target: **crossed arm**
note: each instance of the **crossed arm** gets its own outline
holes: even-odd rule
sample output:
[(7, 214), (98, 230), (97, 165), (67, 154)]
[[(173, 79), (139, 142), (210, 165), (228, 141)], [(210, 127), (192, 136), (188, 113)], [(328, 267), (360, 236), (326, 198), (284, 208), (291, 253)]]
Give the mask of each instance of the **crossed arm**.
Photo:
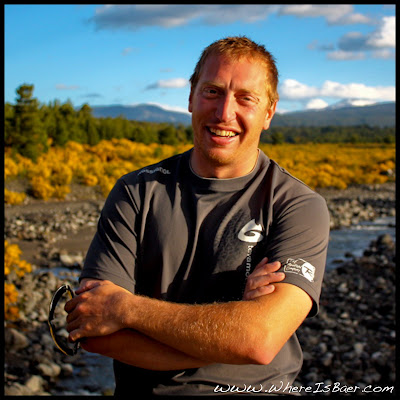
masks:
[(273, 273), (279, 268), (279, 263), (268, 263), (264, 259), (248, 279), (243, 301), (200, 305), (177, 304), (135, 295), (108, 281), (84, 280), (75, 298), (66, 304), (68, 328), (71, 340), (86, 338), (81, 345), (85, 350), (102, 354), (139, 367), (149, 369), (166, 370), (194, 368), (213, 363), (248, 364), (269, 364), (311, 310), (312, 300), (303, 290), (291, 284), (281, 283), (269, 284), (282, 280), (284, 276), (278, 276)]

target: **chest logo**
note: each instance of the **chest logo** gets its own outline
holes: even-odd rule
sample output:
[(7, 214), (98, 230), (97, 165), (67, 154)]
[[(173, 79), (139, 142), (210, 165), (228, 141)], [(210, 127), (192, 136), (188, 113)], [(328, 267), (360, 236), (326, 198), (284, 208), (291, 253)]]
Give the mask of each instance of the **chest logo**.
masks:
[(250, 243), (255, 243), (260, 242), (263, 238), (264, 237), (262, 233), (263, 231), (262, 225), (255, 222), (255, 219), (253, 219), (244, 226), (240, 231), (238, 235), (238, 238), (242, 241)]

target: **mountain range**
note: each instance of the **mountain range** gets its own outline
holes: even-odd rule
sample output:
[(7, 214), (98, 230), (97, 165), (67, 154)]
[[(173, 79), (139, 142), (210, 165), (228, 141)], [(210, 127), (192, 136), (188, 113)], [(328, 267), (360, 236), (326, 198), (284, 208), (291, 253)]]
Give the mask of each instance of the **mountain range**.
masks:
[[(272, 127), (285, 126), (348, 126), (363, 125), (383, 127), (391, 127), (395, 126), (396, 112), (395, 102), (387, 102), (364, 106), (355, 106), (342, 103), (322, 109), (291, 112), (282, 114), (276, 113), (271, 124)], [(127, 119), (148, 122), (152, 122), (191, 125), (191, 114), (167, 110), (155, 105), (143, 104), (132, 106), (117, 105), (99, 106), (91, 106), (92, 110), (93, 116), (97, 118), (116, 117), (121, 116)]]

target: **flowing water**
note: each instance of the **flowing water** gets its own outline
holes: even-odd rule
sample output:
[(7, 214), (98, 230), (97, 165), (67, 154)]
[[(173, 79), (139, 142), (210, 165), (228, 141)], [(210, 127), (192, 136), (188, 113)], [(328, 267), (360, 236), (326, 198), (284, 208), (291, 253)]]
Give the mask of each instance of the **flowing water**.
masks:
[(359, 257), (363, 255), (363, 251), (367, 248), (371, 242), (381, 235), (388, 233), (395, 239), (395, 217), (387, 217), (383, 218), (380, 218), (373, 221), (365, 221), (359, 224), (346, 228), (331, 231), (330, 236), (330, 240), (328, 249), (327, 264), (327, 270), (332, 269), (336, 267), (338, 263), (346, 260), (346, 254), (349, 253), (356, 257)]

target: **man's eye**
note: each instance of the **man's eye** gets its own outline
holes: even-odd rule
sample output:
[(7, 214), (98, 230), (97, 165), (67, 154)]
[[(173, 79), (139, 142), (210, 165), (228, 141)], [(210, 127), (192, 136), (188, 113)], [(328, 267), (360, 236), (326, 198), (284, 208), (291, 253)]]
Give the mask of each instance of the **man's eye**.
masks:
[(216, 95), (217, 94), (217, 90), (213, 88), (205, 88), (203, 92), (207, 95), (212, 96)]
[(246, 104), (253, 103), (257, 100), (253, 99), (255, 98), (251, 96), (241, 96), (240, 99), (241, 102)]

